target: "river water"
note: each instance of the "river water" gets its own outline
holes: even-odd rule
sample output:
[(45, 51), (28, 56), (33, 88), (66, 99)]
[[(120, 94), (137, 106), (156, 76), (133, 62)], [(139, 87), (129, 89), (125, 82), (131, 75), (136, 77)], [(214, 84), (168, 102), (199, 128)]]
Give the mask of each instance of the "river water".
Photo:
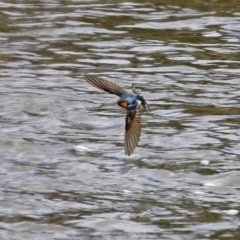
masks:
[[(75, 0), (29, 1), (1, 1), (0, 50), (0, 155), (0, 240), (93, 239), (115, 240), (130, 239), (205, 240), (240, 239), (239, 189), (240, 185), (240, 41), (240, 2), (215, 0), (178, 1), (79, 1)], [(130, 157), (124, 155), (124, 135), (125, 111), (116, 105), (117, 97), (98, 90), (87, 83), (83, 77), (87, 74), (95, 74), (130, 90), (132, 83), (137, 85), (148, 102), (153, 116), (145, 113), (142, 117), (142, 134), (138, 146)]]

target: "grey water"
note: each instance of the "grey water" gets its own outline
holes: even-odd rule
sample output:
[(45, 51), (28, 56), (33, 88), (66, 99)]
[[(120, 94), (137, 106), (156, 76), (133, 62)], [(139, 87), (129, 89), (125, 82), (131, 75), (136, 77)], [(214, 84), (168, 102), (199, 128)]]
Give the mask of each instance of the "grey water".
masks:
[[(201, 0), (197, 1), (75, 1), (23, 1), (2, 1), (0, 5), (1, 14), (0, 37), (0, 116), (0, 240), (41, 239), (102, 239), (106, 240), (139, 239), (195, 240), (206, 239), (240, 239), (240, 216), (239, 212), (240, 198), (240, 55), (240, 1)], [(84, 79), (85, 74), (95, 74), (113, 82), (130, 91), (132, 82), (139, 88), (146, 99), (153, 115), (143, 114), (141, 139), (133, 154), (129, 157), (124, 154), (124, 135), (125, 111), (116, 105), (117, 96), (108, 94), (92, 87)]]

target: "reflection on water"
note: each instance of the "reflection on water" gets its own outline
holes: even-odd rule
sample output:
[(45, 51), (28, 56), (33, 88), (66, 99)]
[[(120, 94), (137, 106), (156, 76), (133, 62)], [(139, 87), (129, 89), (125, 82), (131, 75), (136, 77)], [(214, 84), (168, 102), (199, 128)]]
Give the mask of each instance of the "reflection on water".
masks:
[[(240, 223), (238, 209), (240, 199), (239, 188), (240, 121), (239, 92), (240, 64), (239, 14), (236, 1), (203, 1), (188, 3), (181, 1), (162, 1), (162, 6), (156, 1), (139, 3), (118, 1), (105, 3), (94, 1), (58, 1), (31, 3), (25, 1), (1, 4), (2, 15), (0, 42), (1, 110), (0, 114), (1, 138), (1, 169), (2, 179), (0, 187), (1, 239), (80, 239), (196, 239), (238, 239)], [(128, 89), (133, 82), (141, 89), (155, 118), (147, 114), (143, 114), (142, 135), (139, 144), (131, 157), (125, 156), (123, 147), (125, 112), (116, 105), (116, 97), (99, 91), (88, 85), (84, 79), (84, 74), (95, 73)]]

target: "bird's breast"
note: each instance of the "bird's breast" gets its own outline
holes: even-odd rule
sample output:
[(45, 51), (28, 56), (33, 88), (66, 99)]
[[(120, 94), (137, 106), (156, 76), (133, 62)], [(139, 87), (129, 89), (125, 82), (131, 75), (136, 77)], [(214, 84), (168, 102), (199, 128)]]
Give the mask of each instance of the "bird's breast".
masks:
[(123, 108), (127, 108), (128, 107), (128, 103), (125, 101), (120, 100), (122, 99), (118, 99), (117, 102), (118, 105)]

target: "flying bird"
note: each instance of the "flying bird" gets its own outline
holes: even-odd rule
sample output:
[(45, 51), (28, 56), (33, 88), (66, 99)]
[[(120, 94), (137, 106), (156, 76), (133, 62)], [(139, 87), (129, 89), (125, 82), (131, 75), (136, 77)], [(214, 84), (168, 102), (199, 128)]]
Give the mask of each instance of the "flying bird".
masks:
[(97, 88), (105, 91), (111, 94), (114, 94), (120, 97), (117, 101), (117, 104), (121, 107), (126, 109), (125, 135), (124, 143), (125, 147), (125, 154), (129, 156), (132, 154), (139, 141), (141, 133), (141, 115), (143, 111), (149, 112), (149, 109), (145, 99), (141, 95), (140, 91), (138, 90), (132, 84), (132, 89), (133, 93), (127, 91), (116, 84), (98, 77), (90, 75), (86, 75), (85, 77), (88, 83)]

